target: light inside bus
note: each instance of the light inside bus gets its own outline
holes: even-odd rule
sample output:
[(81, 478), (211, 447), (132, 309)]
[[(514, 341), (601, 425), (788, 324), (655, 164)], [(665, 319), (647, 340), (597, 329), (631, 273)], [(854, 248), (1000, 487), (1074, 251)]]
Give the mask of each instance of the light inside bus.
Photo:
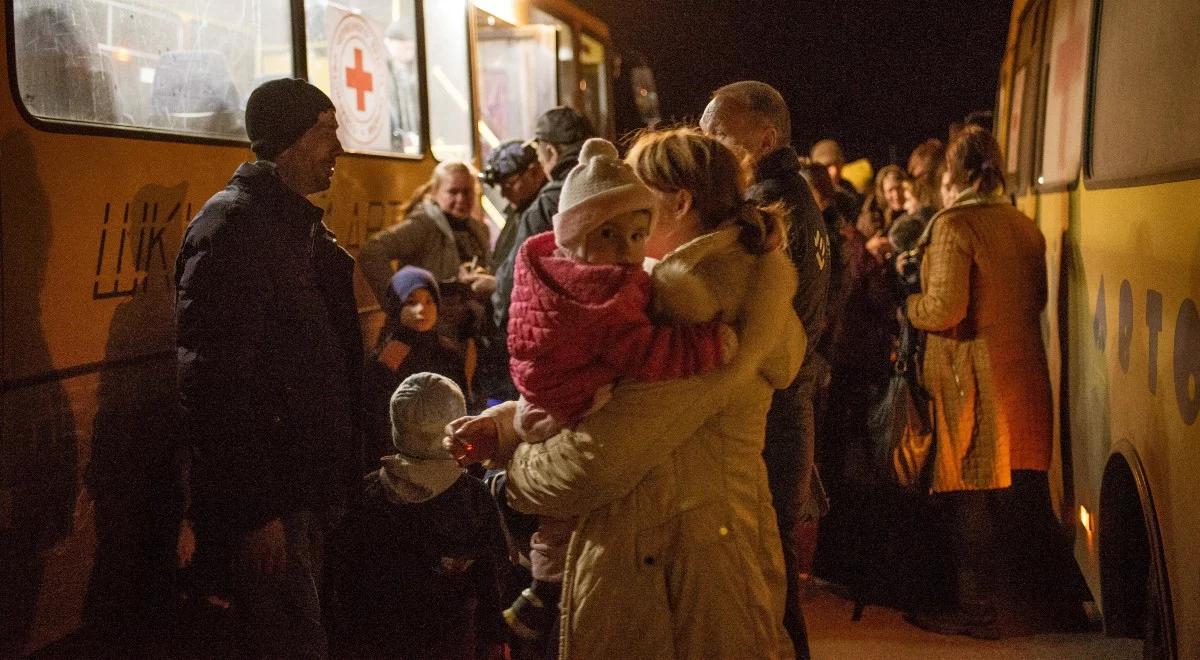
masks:
[(1082, 525), (1089, 537), (1089, 541), (1092, 534), (1091, 515), (1085, 506), (1080, 505), (1079, 510), (1079, 518)]
[[(475, 7), (484, 11), (498, 19), (511, 25), (520, 25), (524, 23), (521, 19), (519, 12), (518, 3), (514, 0), (474, 0)], [(489, 16), (488, 25), (495, 25), (494, 21)]]

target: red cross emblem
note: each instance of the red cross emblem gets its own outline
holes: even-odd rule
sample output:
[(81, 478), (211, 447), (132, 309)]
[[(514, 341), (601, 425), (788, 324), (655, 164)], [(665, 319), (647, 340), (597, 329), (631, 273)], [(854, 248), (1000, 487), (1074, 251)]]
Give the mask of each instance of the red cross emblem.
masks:
[(355, 90), (356, 96), (357, 109), (360, 113), (366, 110), (365, 95), (373, 89), (373, 74), (363, 69), (363, 51), (358, 48), (354, 48), (354, 67), (345, 69), (346, 82), (347, 86)]

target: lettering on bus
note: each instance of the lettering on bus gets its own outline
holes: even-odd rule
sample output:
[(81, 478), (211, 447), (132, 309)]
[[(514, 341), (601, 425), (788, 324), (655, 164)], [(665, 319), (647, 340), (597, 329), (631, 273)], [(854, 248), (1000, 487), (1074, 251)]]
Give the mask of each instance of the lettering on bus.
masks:
[(126, 202), (121, 210), (115, 210), (113, 203), (105, 203), (97, 250), (92, 299), (99, 300), (120, 297), (131, 297), (148, 288), (151, 273), (169, 274), (172, 260), (167, 259), (164, 235), (172, 222), (188, 220), (192, 214), (192, 203), (177, 202), (171, 207), (154, 202), (131, 203)]
[(1151, 394), (1157, 394), (1158, 364), (1158, 349), (1159, 335), (1162, 329), (1162, 294), (1152, 289), (1148, 289), (1146, 299), (1148, 338), (1148, 387)]
[(1180, 413), (1186, 423), (1190, 425), (1194, 422), (1200, 409), (1200, 396), (1198, 392), (1200, 380), (1200, 322), (1195, 303), (1189, 299), (1185, 299), (1180, 307), (1176, 324), (1174, 358), (1175, 394)]
[[(369, 200), (362, 202), (356, 201), (351, 204), (351, 212), (347, 229), (346, 235), (338, 237), (347, 249), (358, 249), (373, 234), (401, 219), (399, 215), (404, 202), (400, 200)], [(333, 202), (327, 210), (327, 218), (335, 218)]]
[[(92, 300), (131, 297), (147, 290), (153, 275), (164, 275), (164, 284), (169, 282), (178, 237), (168, 232), (174, 222), (187, 223), (193, 216), (192, 202), (177, 201), (173, 203), (139, 202), (105, 203), (97, 245)], [(347, 248), (356, 249), (370, 236), (399, 219), (402, 200), (353, 201), (348, 225), (344, 236), (340, 236)], [(330, 220), (334, 217), (334, 208), (331, 203), (325, 219)]]
[[(1200, 314), (1194, 301), (1185, 298), (1180, 304), (1175, 321), (1172, 371), (1175, 398), (1181, 419), (1188, 425), (1192, 425), (1200, 414)], [(1153, 395), (1157, 393), (1159, 340), (1163, 329), (1164, 300), (1161, 293), (1153, 289), (1147, 289), (1145, 299), (1147, 337), (1148, 391)], [(1117, 332), (1118, 363), (1123, 373), (1129, 373), (1134, 323), (1134, 299), (1132, 286), (1128, 280), (1122, 280), (1119, 290)], [(1107, 324), (1104, 276), (1100, 280), (1092, 326), (1094, 345), (1103, 353), (1106, 348)]]

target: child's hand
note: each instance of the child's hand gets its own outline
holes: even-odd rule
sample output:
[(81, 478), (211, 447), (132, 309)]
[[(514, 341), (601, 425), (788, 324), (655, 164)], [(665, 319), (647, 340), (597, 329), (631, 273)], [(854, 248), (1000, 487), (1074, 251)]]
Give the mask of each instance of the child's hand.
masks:
[(445, 429), (447, 436), (443, 439), (442, 444), (460, 465), (464, 467), (490, 458), (495, 454), (499, 439), (499, 429), (495, 420), (491, 416), (480, 415), (462, 417), (451, 422)]

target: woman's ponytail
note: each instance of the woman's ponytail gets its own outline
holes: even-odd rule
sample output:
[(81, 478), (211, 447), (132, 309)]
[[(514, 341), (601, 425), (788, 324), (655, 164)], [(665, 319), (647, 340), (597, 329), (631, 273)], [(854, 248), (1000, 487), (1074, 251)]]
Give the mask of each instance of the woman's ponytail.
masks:
[(981, 127), (972, 125), (959, 132), (952, 140), (946, 151), (946, 166), (951, 182), (961, 190), (975, 188), (982, 195), (992, 194), (1005, 188), (1005, 178), (1000, 147), (993, 135)]
[(733, 212), (733, 220), (739, 228), (739, 242), (752, 254), (764, 254), (780, 248), (784, 243), (787, 213), (784, 205), (779, 202), (765, 206), (761, 206), (751, 200), (745, 200), (738, 203)]

